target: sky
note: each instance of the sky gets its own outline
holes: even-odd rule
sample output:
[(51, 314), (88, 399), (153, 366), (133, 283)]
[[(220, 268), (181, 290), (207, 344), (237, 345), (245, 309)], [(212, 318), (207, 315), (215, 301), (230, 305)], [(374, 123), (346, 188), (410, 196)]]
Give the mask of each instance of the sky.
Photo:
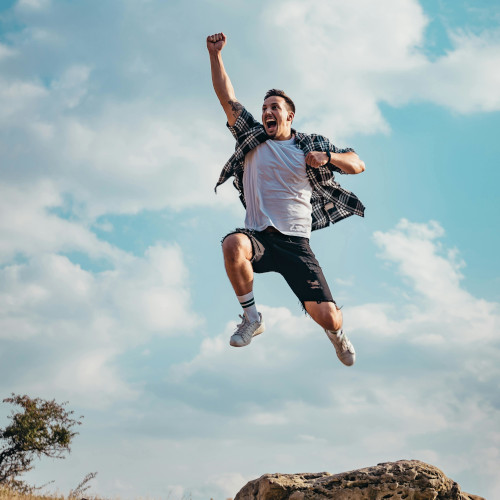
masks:
[[(500, 341), (500, 280), (498, 214), (500, 99), (500, 6), (494, 0), (294, 0), (273, 2), (233, 0), (106, 0), (0, 0), (0, 394), (3, 398), (15, 393), (68, 402), (68, 408), (85, 417), (66, 460), (41, 460), (26, 479), (67, 494), (88, 472), (98, 472), (90, 492), (111, 498), (231, 499), (246, 482), (265, 473), (340, 472), (401, 459), (419, 459), (438, 467), (470, 493), (500, 499)], [(302, 314), (297, 300), (279, 275), (258, 275), (253, 290), (268, 329), (245, 349), (230, 348), (229, 338), (242, 312), (224, 272), (219, 240), (244, 221), (244, 211), (230, 182), (212, 189), (235, 146), (211, 83), (205, 36), (222, 31), (229, 37), (222, 55), (238, 99), (257, 117), (266, 90), (282, 87), (296, 102), (295, 129), (323, 134), (339, 147), (353, 147), (367, 165), (364, 174), (336, 179), (366, 205), (366, 218), (352, 217), (312, 234), (310, 241), (344, 315), (344, 326), (358, 353), (354, 368), (342, 366), (322, 329)], [(0, 425), (6, 425), (11, 407), (1, 404)]]

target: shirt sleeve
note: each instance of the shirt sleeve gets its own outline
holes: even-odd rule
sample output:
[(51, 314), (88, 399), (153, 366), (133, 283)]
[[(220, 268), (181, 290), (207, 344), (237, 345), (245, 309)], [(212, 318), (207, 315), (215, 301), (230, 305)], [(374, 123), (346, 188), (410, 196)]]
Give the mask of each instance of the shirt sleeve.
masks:
[(228, 127), (236, 141), (234, 159), (240, 161), (244, 158), (247, 153), (260, 144), (268, 139), (268, 137), (262, 124), (256, 121), (252, 115), (244, 108), (232, 127), (227, 124)]
[(355, 152), (355, 150), (354, 149), (349, 147), (345, 148), (338, 148), (335, 146), (331, 144), (331, 148), (330, 151), (336, 153), (340, 153)]
[(242, 135), (248, 132), (253, 128), (260, 125), (254, 118), (250, 112), (248, 112), (244, 106), (234, 125), (230, 126), (226, 121), (226, 126), (230, 131), (235, 139), (238, 141)]

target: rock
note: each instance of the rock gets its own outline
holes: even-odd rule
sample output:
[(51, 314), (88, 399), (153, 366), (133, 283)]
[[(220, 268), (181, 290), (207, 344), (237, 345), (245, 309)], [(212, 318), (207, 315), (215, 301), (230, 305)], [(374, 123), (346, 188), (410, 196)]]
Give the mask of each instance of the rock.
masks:
[(393, 499), (418, 500), (486, 500), (481, 497), (463, 492), (458, 484), (444, 475), (442, 471), (433, 466), (417, 460), (402, 460), (395, 462), (382, 463), (375, 466), (337, 474), (321, 473), (285, 474), (267, 474), (247, 483), (236, 495), (235, 500), (321, 500), (325, 499), (346, 500), (386, 500)]

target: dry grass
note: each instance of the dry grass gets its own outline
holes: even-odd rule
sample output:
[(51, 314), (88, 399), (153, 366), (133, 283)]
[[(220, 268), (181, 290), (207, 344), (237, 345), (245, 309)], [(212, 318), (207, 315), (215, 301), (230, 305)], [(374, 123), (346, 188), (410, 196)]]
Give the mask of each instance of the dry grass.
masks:
[[(6, 487), (0, 486), (0, 500), (78, 500), (74, 497), (68, 498), (63, 495), (55, 494), (47, 494), (43, 495), (33, 494), (23, 494)], [(87, 496), (85, 494), (84, 498), (87, 500), (103, 500), (102, 498), (91, 495)], [(79, 497), (80, 500), (83, 497)]]
[[(76, 497), (68, 497), (61, 494), (30, 494), (20, 493), (7, 487), (0, 485), (0, 500), (107, 500), (101, 497), (85, 493)], [(191, 495), (184, 495), (181, 500), (191, 500)], [(136, 500), (153, 500), (153, 499), (141, 497)], [(113, 497), (113, 500), (119, 500), (119, 497)], [(232, 498), (228, 498), (225, 500), (233, 500)], [(170, 495), (165, 499), (169, 500)]]
[(48, 495), (25, 494), (16, 492), (10, 488), (0, 487), (0, 500), (64, 500), (64, 496), (53, 495), (47, 496)]

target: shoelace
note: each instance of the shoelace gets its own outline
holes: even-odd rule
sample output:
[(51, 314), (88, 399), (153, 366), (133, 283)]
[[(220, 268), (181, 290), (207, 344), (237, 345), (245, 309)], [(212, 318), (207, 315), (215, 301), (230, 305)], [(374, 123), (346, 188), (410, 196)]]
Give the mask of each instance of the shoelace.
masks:
[(341, 343), (342, 351), (350, 350), (350, 343), (343, 331), (343, 329), (338, 337)]
[(237, 331), (239, 335), (246, 340), (251, 333), (250, 326), (254, 323), (252, 323), (243, 315), (244, 316), (240, 315), (239, 316), (242, 320), (242, 322), (236, 327), (235, 334)]
[(250, 323), (247, 319), (246, 316), (242, 315), (238, 315), (242, 321), (240, 322), (242, 323), (238, 324), (235, 331), (236, 331), (242, 327), (243, 327), (246, 325), (250, 325)]

